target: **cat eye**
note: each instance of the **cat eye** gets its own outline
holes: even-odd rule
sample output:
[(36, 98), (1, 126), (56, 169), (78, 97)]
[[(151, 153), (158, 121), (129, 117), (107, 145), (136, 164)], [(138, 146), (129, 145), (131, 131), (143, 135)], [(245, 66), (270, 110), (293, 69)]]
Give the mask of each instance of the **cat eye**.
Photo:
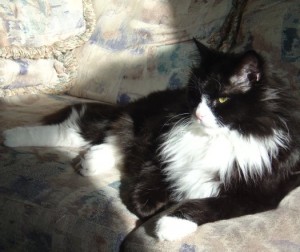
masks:
[(219, 97), (218, 99), (219, 103), (226, 103), (224, 102), (228, 101), (229, 98), (227, 97)]

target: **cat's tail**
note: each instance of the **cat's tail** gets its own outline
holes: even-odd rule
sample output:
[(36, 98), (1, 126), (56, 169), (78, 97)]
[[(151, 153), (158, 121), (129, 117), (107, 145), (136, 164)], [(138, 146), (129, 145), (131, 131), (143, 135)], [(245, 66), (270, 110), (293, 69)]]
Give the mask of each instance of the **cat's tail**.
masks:
[(61, 122), (57, 124), (36, 126), (24, 127), (18, 127), (6, 130), (3, 132), (4, 140), (4, 145), (11, 147), (26, 146), (44, 146), (57, 147), (61, 146), (68, 147), (82, 147), (88, 144), (81, 135), (78, 123), (81, 117), (84, 112), (84, 106), (79, 110), (73, 107), (70, 107), (70, 112), (66, 119)]

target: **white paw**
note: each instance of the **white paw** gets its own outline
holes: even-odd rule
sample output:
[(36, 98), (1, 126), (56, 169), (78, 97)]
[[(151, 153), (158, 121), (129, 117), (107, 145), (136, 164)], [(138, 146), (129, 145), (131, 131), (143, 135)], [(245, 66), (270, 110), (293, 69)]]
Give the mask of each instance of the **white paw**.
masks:
[(175, 217), (165, 216), (158, 220), (158, 221), (156, 225), (156, 231), (155, 229), (156, 236), (160, 239), (158, 240), (164, 241), (162, 240), (172, 241), (180, 239), (196, 231), (197, 229), (197, 224), (194, 222), (188, 220)]
[(23, 141), (19, 138), (22, 138), (22, 134), (18, 134), (23, 132), (23, 128), (19, 127), (16, 128), (10, 129), (3, 131), (4, 145), (10, 147), (15, 147), (20, 146), (20, 141)]
[(112, 146), (108, 144), (100, 144), (102, 145), (93, 146), (89, 149), (81, 159), (77, 166), (81, 167), (78, 167), (79, 173), (84, 176), (92, 176), (100, 174), (108, 171), (115, 167), (116, 163), (115, 152), (114, 154), (113, 146)]

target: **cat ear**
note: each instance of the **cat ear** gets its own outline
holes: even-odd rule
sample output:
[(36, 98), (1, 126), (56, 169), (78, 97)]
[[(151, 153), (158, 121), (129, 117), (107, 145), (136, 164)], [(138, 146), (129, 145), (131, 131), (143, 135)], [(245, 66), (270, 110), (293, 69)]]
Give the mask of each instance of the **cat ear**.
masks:
[(209, 50), (209, 48), (207, 47), (195, 38), (193, 38), (193, 40), (195, 44), (200, 52), (200, 53), (205, 52)]
[(198, 51), (200, 55), (200, 57), (201, 63), (202, 63), (212, 58), (213, 52), (213, 50), (212, 50), (200, 42), (195, 38), (193, 38), (193, 40), (195, 44), (197, 47)]
[(249, 90), (252, 86), (260, 82), (260, 81), (262, 77), (262, 60), (260, 56), (254, 51), (249, 51), (244, 54), (241, 57), (235, 70), (233, 75), (230, 78), (230, 82), (234, 85), (235, 85), (240, 89), (245, 92)]

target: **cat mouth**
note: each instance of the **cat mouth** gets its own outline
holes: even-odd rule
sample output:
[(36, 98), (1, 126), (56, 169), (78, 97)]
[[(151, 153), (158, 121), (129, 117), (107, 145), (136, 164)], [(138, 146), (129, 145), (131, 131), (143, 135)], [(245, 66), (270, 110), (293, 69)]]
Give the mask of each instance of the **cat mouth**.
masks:
[(197, 115), (195, 112), (194, 117), (193, 115), (195, 121), (198, 125), (199, 126), (204, 129), (215, 129), (220, 127), (220, 126), (215, 119), (209, 118), (209, 116), (203, 115)]

